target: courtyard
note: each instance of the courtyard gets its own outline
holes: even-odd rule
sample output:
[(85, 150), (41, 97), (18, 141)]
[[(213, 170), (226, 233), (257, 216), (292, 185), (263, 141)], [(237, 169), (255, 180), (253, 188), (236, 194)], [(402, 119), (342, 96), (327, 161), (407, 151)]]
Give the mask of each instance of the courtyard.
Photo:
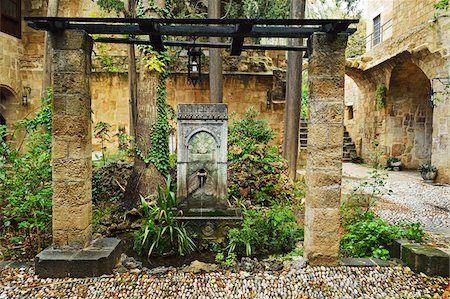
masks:
[(450, 59), (449, 0), (385, 1), (363, 0), (282, 0), (190, 1), (86, 0), (1, 0), (0, 12), (0, 298), (450, 298)]

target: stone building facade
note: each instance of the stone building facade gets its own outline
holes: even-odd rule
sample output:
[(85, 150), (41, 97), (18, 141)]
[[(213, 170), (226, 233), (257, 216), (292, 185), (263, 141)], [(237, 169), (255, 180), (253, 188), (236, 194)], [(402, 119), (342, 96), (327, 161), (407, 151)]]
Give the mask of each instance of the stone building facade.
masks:
[(366, 9), (367, 13), (367, 27), (366, 54), (347, 61), (346, 72), (346, 100), (347, 110), (345, 124), (352, 138), (356, 143), (360, 155), (369, 160), (373, 142), (378, 141), (386, 157), (393, 156), (400, 158), (405, 167), (414, 169), (425, 163), (432, 163), (438, 167), (438, 181), (450, 184), (450, 100), (449, 96), (450, 58), (450, 20), (447, 12), (436, 15), (437, 11), (433, 8), (434, 0), (416, 0), (374, 1), (368, 0)]

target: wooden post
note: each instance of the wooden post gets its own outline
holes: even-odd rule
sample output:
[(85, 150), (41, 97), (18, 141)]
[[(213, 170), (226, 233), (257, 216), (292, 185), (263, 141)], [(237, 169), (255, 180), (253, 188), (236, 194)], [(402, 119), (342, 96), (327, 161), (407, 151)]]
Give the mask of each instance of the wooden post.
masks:
[[(296, 168), (298, 152), (299, 128), (301, 107), (302, 63), (303, 52), (289, 51), (288, 56), (287, 81), (286, 94), (286, 100), (284, 116), (283, 156), (288, 161), (289, 177), (295, 181), (296, 176)], [(300, 19), (304, 18), (305, 10), (305, 0), (291, 0), (290, 18), (296, 19)], [(289, 39), (289, 45), (299, 46), (304, 44), (302, 39)]]
[[(222, 64), (221, 49), (217, 49), (209, 48), (209, 73), (210, 95), (210, 103), (223, 103), (223, 87)], [(220, 18), (221, 10), (221, 0), (208, 0), (208, 18)], [(217, 43), (220, 42), (220, 37), (209, 37), (209, 42), (213, 42)]]

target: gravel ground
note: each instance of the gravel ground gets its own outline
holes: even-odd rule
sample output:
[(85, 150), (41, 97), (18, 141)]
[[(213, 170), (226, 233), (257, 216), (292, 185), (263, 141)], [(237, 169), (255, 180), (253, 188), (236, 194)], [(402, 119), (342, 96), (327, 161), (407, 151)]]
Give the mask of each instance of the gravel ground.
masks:
[[(435, 239), (440, 243), (448, 246), (450, 243), (450, 185), (434, 185), (425, 183), (418, 172), (408, 171), (402, 171), (398, 172), (388, 171), (389, 175), (386, 181), (386, 190), (392, 189), (392, 193), (384, 196), (378, 203), (376, 209), (377, 214), (391, 223), (415, 223), (419, 222), (425, 230), (433, 234)], [(368, 174), (370, 169), (362, 166), (350, 163), (344, 163), (343, 172), (344, 177), (343, 184), (344, 188), (348, 190), (361, 183), (361, 181), (369, 178)]]
[(289, 272), (262, 272), (256, 273), (242, 272), (238, 273), (223, 271), (200, 274), (185, 273), (180, 271), (169, 272), (162, 275), (152, 275), (144, 271), (138, 274), (124, 273), (115, 273), (111, 275), (95, 278), (76, 279), (72, 278), (60, 279), (38, 279), (34, 274), (32, 268), (22, 268), (18, 269), (6, 268), (0, 269), (0, 299), (27, 298), (181, 298), (211, 299), (226, 298), (284, 298), (404, 298), (441, 298), (445, 288), (449, 288), (449, 279), (432, 278), (415, 274), (406, 267), (343, 267), (309, 267)]

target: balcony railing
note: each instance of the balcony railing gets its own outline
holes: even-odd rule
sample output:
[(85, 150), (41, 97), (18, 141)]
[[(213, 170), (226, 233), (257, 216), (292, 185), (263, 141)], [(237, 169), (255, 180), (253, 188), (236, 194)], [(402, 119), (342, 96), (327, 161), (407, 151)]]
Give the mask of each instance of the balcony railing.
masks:
[(370, 50), (377, 45), (380, 44), (392, 35), (392, 19), (390, 19), (382, 25), (379, 29), (367, 36), (365, 41), (366, 45), (366, 51)]

